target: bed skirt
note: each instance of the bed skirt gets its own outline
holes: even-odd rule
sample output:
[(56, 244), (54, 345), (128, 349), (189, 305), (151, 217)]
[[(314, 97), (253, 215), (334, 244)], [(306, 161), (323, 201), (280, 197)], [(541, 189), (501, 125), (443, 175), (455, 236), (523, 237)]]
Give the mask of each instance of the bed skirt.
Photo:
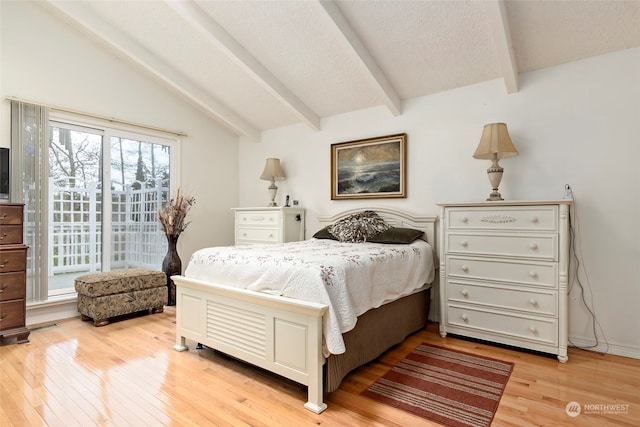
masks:
[(423, 288), (424, 290), (404, 297), (373, 310), (370, 310), (359, 317), (355, 328), (343, 335), (347, 352), (337, 355), (332, 355), (326, 360), (324, 376), (324, 393), (335, 391), (339, 387), (344, 377), (350, 372), (356, 368), (372, 361), (391, 347), (404, 341), (407, 336), (425, 327), (427, 322), (430, 304), (430, 288)]

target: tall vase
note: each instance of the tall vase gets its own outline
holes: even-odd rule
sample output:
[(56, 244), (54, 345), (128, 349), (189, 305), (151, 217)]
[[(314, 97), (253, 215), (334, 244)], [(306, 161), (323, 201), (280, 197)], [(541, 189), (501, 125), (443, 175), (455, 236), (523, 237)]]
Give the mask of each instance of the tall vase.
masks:
[(167, 305), (170, 306), (176, 305), (176, 289), (175, 284), (171, 278), (174, 275), (180, 275), (182, 271), (182, 263), (177, 250), (178, 235), (166, 235), (168, 243), (168, 250), (162, 264), (162, 271), (166, 274), (167, 278), (168, 300)]

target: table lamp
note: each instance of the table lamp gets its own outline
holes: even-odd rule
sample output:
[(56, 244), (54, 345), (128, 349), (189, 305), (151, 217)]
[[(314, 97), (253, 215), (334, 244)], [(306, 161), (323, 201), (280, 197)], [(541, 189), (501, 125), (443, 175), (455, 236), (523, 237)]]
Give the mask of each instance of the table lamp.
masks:
[(488, 177), (493, 189), (487, 201), (494, 201), (503, 200), (498, 188), (502, 178), (503, 173), (503, 169), (498, 163), (499, 159), (516, 156), (518, 153), (511, 140), (505, 123), (492, 123), (484, 126), (480, 142), (473, 156), (475, 159), (488, 159), (492, 160), (492, 164), (487, 170)]
[(273, 207), (277, 206), (275, 199), (277, 192), (278, 188), (275, 184), (275, 181), (281, 181), (286, 179), (286, 176), (280, 165), (280, 159), (276, 158), (267, 158), (264, 169), (259, 179), (270, 181), (272, 182), (268, 188), (271, 200), (269, 207)]

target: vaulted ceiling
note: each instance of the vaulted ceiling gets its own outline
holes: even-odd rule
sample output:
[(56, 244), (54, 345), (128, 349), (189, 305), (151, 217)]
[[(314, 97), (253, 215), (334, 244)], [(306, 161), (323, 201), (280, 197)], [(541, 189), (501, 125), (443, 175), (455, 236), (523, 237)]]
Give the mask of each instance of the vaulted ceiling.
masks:
[(135, 1), (88, 1), (47, 0), (43, 5), (61, 19), (91, 36), (102, 47), (140, 68), (240, 136), (259, 140), (260, 131), (300, 123), (320, 130), (322, 118), (351, 111), (383, 105), (394, 115), (402, 115), (402, 100), (431, 94), (502, 77), (507, 93), (519, 91), (518, 74), (640, 45), (640, 1), (442, 0), (335, 0)]

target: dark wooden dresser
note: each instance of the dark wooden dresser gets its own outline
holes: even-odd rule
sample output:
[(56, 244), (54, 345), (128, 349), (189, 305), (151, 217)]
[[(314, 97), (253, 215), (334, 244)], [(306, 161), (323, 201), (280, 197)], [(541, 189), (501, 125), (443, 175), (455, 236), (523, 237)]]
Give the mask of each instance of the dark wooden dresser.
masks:
[(0, 203), (0, 341), (15, 338), (17, 343), (28, 342), (29, 331), (26, 327), (26, 258), (28, 246), (23, 244), (23, 228), (24, 208), (23, 204), (11, 203)]

